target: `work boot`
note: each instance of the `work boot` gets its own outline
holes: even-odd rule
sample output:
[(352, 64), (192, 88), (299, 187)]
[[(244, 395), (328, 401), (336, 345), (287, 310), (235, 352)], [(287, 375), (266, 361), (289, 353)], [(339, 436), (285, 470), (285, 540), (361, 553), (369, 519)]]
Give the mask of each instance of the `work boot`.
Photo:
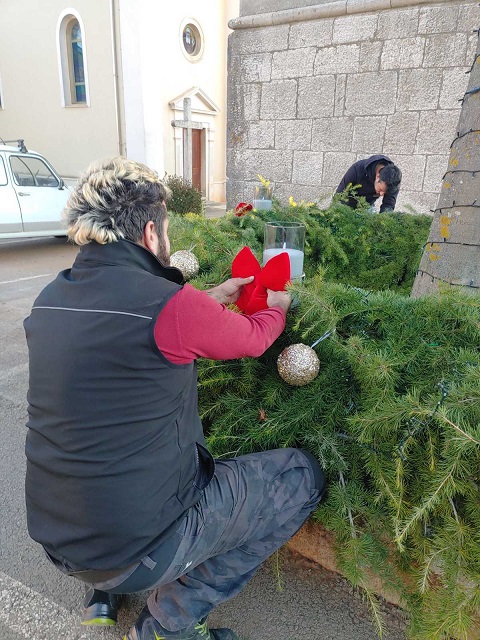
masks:
[(164, 629), (156, 619), (151, 615), (147, 606), (145, 606), (136, 623), (124, 637), (123, 640), (240, 640), (238, 636), (231, 630), (226, 628), (214, 629), (209, 629), (205, 618), (198, 622), (192, 630), (180, 632), (171, 632)]
[(89, 588), (86, 593), (84, 601), (84, 608), (81, 625), (104, 626), (112, 626), (116, 624), (117, 620), (117, 615), (120, 602), (120, 596)]

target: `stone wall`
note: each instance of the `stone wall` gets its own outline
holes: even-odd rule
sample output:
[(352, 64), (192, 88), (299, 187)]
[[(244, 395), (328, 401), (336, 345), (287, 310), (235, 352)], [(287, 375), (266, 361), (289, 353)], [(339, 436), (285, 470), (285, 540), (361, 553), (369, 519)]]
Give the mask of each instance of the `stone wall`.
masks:
[(439, 2), (427, 5), (401, 0), (402, 7), (391, 9), (389, 0), (348, 0), (254, 16), (243, 16), (229, 23), (234, 30), (229, 39), (227, 169), (227, 203), (230, 208), (240, 201), (251, 201), (258, 173), (272, 181), (276, 197), (285, 202), (290, 198), (327, 202), (344, 173), (354, 161), (376, 153), (385, 153), (402, 169), (403, 179), (397, 209), (412, 207), (417, 212), (428, 213), (435, 208), (460, 112), (460, 102), (468, 83), (468, 71), (475, 57), (477, 34), (472, 31), (480, 26), (480, 6), (473, 2)]

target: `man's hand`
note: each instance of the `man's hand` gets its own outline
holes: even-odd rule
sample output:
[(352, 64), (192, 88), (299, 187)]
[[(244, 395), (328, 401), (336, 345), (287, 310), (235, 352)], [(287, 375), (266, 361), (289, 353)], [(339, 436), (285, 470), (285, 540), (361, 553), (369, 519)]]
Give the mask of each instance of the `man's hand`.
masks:
[(290, 293), (283, 291), (274, 291), (267, 288), (267, 304), (269, 308), (275, 306), (279, 306), (287, 313), (290, 307), (292, 300)]
[(243, 286), (252, 282), (255, 276), (251, 276), (246, 278), (232, 278), (213, 288), (205, 292), (222, 304), (226, 304), (235, 303), (239, 297)]

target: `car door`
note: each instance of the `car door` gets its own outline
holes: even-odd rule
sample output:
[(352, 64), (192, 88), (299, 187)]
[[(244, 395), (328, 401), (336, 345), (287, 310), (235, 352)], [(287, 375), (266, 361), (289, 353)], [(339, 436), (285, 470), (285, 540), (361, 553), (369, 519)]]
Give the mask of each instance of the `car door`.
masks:
[(9, 155), (9, 163), (13, 176), (14, 188), (19, 201), (24, 231), (35, 231), (60, 230), (62, 226), (61, 221), (61, 215), (69, 195), (69, 191), (63, 186), (63, 182), (47, 163), (43, 157), (19, 153)]
[(3, 155), (0, 153), (0, 234), (5, 233), (19, 232), (22, 231), (22, 222), (20, 208), (16, 193), (8, 174)]

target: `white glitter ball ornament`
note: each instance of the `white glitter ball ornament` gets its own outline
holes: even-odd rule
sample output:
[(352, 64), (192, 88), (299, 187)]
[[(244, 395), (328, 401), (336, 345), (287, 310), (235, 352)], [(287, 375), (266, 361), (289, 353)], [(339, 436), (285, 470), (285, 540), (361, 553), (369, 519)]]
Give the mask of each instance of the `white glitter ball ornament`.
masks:
[(189, 280), (197, 275), (199, 270), (199, 263), (197, 258), (191, 251), (185, 250), (178, 250), (170, 256), (170, 265), (179, 269), (182, 273), (185, 280)]
[(280, 375), (284, 381), (293, 386), (302, 386), (307, 384), (317, 377), (320, 367), (320, 362), (316, 353), (312, 348), (302, 343), (298, 343), (289, 346), (282, 351), (277, 360), (277, 367)]

